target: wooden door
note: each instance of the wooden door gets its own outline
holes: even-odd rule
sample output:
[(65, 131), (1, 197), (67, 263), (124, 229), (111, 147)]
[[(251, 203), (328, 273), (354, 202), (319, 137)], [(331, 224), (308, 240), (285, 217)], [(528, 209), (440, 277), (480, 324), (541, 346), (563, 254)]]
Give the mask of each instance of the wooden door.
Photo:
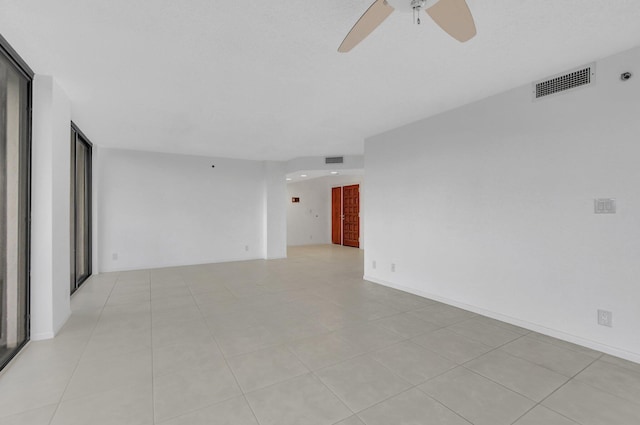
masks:
[(343, 246), (359, 247), (359, 195), (359, 185), (343, 186)]
[(332, 190), (332, 243), (342, 245), (342, 187), (333, 187)]

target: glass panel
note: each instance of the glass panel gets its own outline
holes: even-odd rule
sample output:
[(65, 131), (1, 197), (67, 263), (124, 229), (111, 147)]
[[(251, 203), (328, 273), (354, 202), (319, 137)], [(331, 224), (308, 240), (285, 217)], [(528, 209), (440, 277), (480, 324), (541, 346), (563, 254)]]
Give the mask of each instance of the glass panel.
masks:
[(3, 357), (9, 353), (8, 346), (8, 323), (10, 317), (7, 299), (8, 294), (7, 275), (7, 257), (6, 253), (7, 231), (7, 139), (8, 133), (7, 129), (8, 107), (7, 99), (8, 83), (8, 74), (9, 70), (5, 61), (0, 61), (0, 309), (2, 310), (0, 316), (0, 356)]
[(29, 182), (28, 105), (29, 81), (13, 67), (4, 56), (0, 53), (0, 369), (28, 338), (28, 277), (27, 273), (28, 261), (28, 186)]
[(86, 146), (79, 141), (76, 145), (76, 230), (76, 263), (77, 279), (83, 279), (87, 277), (86, 256), (86, 220), (87, 220), (85, 207), (86, 203)]
[(78, 131), (72, 128), (72, 163), (73, 167), (72, 178), (72, 207), (71, 211), (72, 219), (71, 233), (72, 249), (72, 285), (71, 292), (75, 291), (91, 274), (91, 156), (91, 146)]

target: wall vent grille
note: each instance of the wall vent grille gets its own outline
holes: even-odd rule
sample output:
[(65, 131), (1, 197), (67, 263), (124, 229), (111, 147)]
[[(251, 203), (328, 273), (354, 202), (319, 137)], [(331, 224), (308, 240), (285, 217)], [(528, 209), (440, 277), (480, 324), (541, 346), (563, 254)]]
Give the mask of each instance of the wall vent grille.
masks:
[(325, 157), (325, 164), (342, 164), (344, 161), (344, 157), (340, 156), (338, 157)]
[(565, 92), (590, 85), (595, 82), (595, 63), (566, 73), (560, 74), (544, 80), (534, 83), (534, 100)]

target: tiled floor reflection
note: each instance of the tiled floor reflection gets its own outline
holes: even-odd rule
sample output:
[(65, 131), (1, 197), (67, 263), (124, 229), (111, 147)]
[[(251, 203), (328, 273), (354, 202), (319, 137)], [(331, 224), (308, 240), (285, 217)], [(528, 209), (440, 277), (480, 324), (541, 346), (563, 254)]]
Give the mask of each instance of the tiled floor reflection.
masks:
[(73, 315), (55, 340), (31, 343), (0, 378), (0, 425), (333, 425), (629, 425), (640, 424), (640, 365), (619, 359), (436, 302), (362, 280), (362, 250), (332, 246), (291, 248), (287, 260), (253, 261), (104, 274), (93, 277), (72, 298)]

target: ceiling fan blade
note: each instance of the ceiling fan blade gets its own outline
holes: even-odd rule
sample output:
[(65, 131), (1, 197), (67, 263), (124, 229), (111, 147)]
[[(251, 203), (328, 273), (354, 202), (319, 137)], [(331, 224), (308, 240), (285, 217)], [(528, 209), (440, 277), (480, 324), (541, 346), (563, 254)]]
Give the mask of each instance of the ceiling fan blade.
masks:
[(376, 0), (359, 19), (347, 35), (339, 47), (337, 52), (348, 52), (365, 38), (383, 22), (394, 10), (394, 8), (388, 5), (386, 0)]
[(425, 10), (437, 24), (446, 32), (454, 38), (461, 42), (465, 42), (476, 36), (476, 29), (473, 17), (465, 0), (441, 0), (433, 6)]

